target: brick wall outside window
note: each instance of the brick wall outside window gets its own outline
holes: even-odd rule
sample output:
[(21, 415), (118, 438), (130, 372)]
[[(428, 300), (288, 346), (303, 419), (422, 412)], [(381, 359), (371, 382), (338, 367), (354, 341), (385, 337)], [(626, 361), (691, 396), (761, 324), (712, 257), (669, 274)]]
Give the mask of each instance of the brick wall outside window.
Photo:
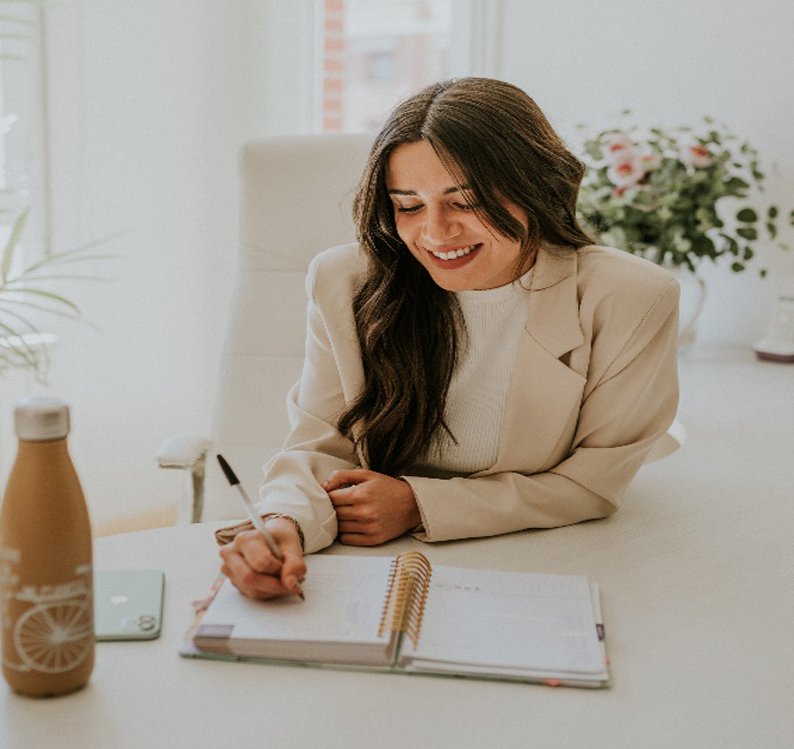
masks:
[(453, 0), (322, 0), (322, 23), (319, 130), (327, 132), (350, 132), (373, 131), (379, 129), (391, 108), (401, 99), (435, 81), (449, 77), (449, 30)]

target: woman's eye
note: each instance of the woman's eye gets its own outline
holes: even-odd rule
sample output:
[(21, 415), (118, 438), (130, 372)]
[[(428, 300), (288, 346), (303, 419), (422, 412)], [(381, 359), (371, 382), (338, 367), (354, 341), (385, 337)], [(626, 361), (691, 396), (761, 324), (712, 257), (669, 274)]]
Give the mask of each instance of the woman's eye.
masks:
[(416, 206), (405, 207), (403, 206), (397, 206), (397, 211), (400, 213), (408, 214), (417, 212), (422, 206), (418, 205)]
[(455, 203), (453, 204), (457, 209), (465, 211), (470, 211), (474, 209), (474, 206), (473, 206), (469, 204)]

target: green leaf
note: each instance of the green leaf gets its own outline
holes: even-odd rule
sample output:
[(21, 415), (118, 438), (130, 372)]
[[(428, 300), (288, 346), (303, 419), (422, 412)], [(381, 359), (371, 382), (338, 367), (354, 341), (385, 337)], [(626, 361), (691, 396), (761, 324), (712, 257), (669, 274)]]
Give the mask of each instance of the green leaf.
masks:
[(748, 189), (750, 186), (745, 180), (734, 176), (727, 180), (724, 184), (725, 194), (732, 194), (736, 196), (742, 197), (744, 191)]
[(740, 221), (748, 223), (752, 223), (758, 221), (758, 215), (753, 209), (749, 208), (744, 208), (737, 213), (736, 218)]
[(778, 215), (778, 211), (777, 207), (773, 205), (769, 207), (768, 212), (768, 217), (771, 219), (775, 219)]
[(12, 230), (11, 234), (3, 250), (2, 265), (0, 269), (3, 282), (7, 281), (17, 246), (29, 214), (29, 208), (25, 208), (15, 221)]
[(700, 235), (692, 239), (692, 251), (699, 257), (707, 256), (713, 258), (719, 255), (713, 242), (710, 238), (705, 235)]
[(43, 297), (56, 302), (57, 303), (71, 309), (78, 317), (81, 314), (79, 308), (73, 303), (67, 299), (57, 294), (39, 289), (27, 288), (9, 288), (5, 289), (5, 293), (13, 293), (30, 294)]
[(588, 142), (585, 147), (587, 154), (592, 158), (596, 160), (601, 160), (601, 152), (599, 147), (596, 143)]
[(771, 238), (773, 239), (777, 237), (777, 228), (775, 224), (771, 222), (766, 223), (766, 228)]
[(28, 34), (5, 32), (0, 32), (0, 40), (4, 39), (7, 40), (23, 40), (27, 41), (36, 37), (32, 34)]
[(744, 252), (743, 259), (744, 261), (748, 261), (752, 259), (754, 256), (754, 252), (749, 246), (744, 248)]
[(744, 228), (737, 228), (737, 234), (741, 237), (748, 240), (752, 241), (758, 239), (758, 233), (756, 229), (751, 227)]
[(32, 282), (58, 280), (59, 281), (75, 280), (82, 281), (108, 281), (108, 277), (93, 275), (83, 275), (62, 273), (58, 274), (47, 274), (29, 273), (26, 271), (22, 275), (8, 282), (8, 286), (13, 288), (15, 284), (22, 282), (27, 283)]
[(12, 309), (21, 307), (36, 310), (47, 314), (72, 320), (80, 319), (80, 316), (72, 312), (65, 312), (59, 309), (22, 299), (6, 299), (0, 302), (0, 313), (15, 314)]
[(0, 22), (7, 22), (14, 23), (32, 28), (34, 28), (38, 25), (36, 21), (31, 20), (3, 14), (0, 17)]
[(761, 269), (759, 272), (760, 277), (762, 278), (766, 278), (768, 271), (767, 273), (767, 269)]
[(13, 328), (6, 324), (0, 322), (0, 331), (5, 339), (4, 343), (8, 345), (2, 347), (21, 358), (25, 366), (36, 367), (39, 360), (38, 351), (25, 342), (24, 337), (27, 333), (37, 332), (35, 328), (22, 318), (19, 318), (22, 322), (27, 324), (28, 330)]
[(87, 250), (122, 236), (122, 232), (95, 240), (79, 246), (70, 250), (52, 254), (45, 257), (27, 268), (25, 273), (29, 273), (34, 271), (43, 266), (65, 262), (79, 262), (91, 260), (102, 260), (111, 259), (113, 256), (109, 254), (99, 254), (87, 255), (83, 253)]
[(730, 265), (732, 271), (739, 273), (737, 272), (741, 272), (745, 270), (745, 266), (739, 262), (735, 262)]
[(720, 234), (720, 237), (726, 241), (727, 247), (726, 251), (738, 256), (739, 252), (739, 247), (737, 241), (732, 237), (728, 235), (724, 234)]

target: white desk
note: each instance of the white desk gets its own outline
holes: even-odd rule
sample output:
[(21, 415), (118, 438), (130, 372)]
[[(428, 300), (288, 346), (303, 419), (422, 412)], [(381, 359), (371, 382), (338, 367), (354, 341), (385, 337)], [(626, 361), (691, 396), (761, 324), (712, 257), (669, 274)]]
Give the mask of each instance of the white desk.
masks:
[(780, 749), (794, 747), (794, 567), (791, 536), (794, 529), (794, 434), (794, 366), (758, 362), (745, 350), (701, 349), (682, 364), (682, 417), (689, 431), (689, 444), (673, 457), (643, 468), (615, 517), (571, 527), (474, 541), (425, 546), (406, 538), (376, 550), (332, 549), (333, 553), (393, 554), (417, 545), (433, 560), (445, 564), (587, 575), (601, 583), (614, 686), (604, 691), (377, 674), (365, 674), (180, 659), (176, 649), (191, 619), (190, 601), (204, 595), (219, 568), (210, 525), (157, 530), (99, 539), (96, 544), (96, 567), (152, 567), (166, 570), (166, 597), (162, 638), (151, 642), (98, 644), (97, 667), (87, 690), (47, 702), (21, 698), (0, 687), (0, 748), (5, 749), (87, 749), (198, 747), (464, 747), (576, 747), (650, 749)]

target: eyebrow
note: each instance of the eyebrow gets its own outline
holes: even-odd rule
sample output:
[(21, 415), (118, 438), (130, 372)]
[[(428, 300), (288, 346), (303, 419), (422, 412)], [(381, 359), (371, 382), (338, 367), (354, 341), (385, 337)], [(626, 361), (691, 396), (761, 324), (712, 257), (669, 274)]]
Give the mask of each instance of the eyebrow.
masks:
[[(394, 195), (416, 196), (418, 192), (409, 190), (390, 189), (387, 194)], [(470, 190), (470, 186), (466, 185), (463, 185), (459, 187), (451, 187), (444, 190), (443, 193), (445, 195), (461, 191)]]

